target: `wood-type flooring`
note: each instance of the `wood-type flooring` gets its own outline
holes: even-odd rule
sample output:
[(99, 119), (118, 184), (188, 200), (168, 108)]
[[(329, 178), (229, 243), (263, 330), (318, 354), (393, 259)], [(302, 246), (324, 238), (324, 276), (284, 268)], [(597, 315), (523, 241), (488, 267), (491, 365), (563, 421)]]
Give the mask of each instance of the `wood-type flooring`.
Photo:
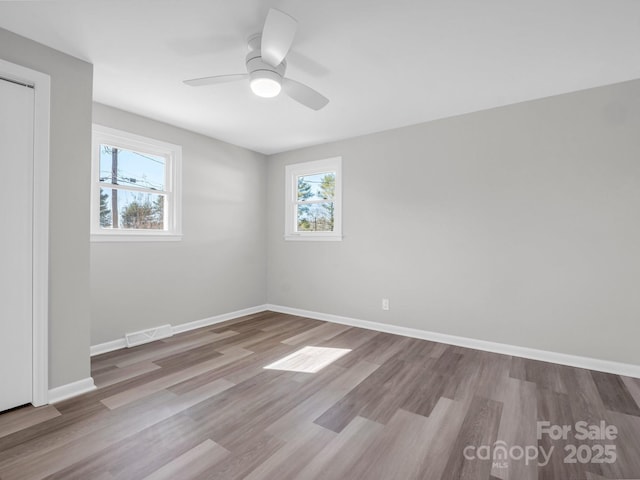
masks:
[[(146, 345), (103, 354), (92, 359), (92, 375), (99, 389), (75, 398), (40, 408), (28, 406), (0, 414), (0, 480), (226, 479), (346, 479), (350, 480), (461, 479), (552, 479), (563, 480), (640, 479), (640, 380), (431, 342), (271, 312), (264, 312), (177, 335)], [(321, 370), (311, 373), (263, 368), (307, 346), (351, 349)], [(297, 359), (293, 364), (308, 365), (314, 358)]]

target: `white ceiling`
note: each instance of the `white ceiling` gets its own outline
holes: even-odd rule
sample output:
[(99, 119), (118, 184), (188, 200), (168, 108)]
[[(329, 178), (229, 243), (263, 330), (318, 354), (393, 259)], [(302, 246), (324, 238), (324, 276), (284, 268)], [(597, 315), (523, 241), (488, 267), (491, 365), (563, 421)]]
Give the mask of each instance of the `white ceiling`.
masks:
[[(0, 26), (94, 64), (94, 100), (268, 154), (518, 102), (640, 78), (640, 0), (218, 0), (71, 0), (67, 1), (0, 1)], [(299, 30), (288, 60), (287, 75), (316, 89), (332, 100), (321, 112), (305, 108), (284, 95), (271, 100), (255, 97), (244, 82), (196, 88), (183, 85), (183, 79), (245, 71), (246, 37), (260, 30), (269, 7), (281, 9), (299, 20)]]

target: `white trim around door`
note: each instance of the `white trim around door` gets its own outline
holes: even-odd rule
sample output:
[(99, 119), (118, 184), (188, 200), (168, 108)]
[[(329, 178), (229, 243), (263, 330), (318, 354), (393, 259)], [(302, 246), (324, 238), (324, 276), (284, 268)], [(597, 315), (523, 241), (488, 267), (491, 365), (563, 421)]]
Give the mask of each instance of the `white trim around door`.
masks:
[(48, 404), (48, 288), (49, 208), (49, 143), (50, 121), (50, 76), (0, 59), (0, 77), (34, 88), (34, 100), (33, 210), (33, 319), (33, 374), (32, 405), (37, 406)]

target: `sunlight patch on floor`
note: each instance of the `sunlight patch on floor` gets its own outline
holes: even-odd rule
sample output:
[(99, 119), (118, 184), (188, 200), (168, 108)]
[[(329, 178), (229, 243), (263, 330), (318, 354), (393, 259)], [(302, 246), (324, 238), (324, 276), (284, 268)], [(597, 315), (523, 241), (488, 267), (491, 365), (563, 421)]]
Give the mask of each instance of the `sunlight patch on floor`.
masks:
[(315, 373), (351, 351), (351, 349), (320, 347), (306, 346), (301, 349), (271, 364), (264, 367), (264, 369), (284, 370), (296, 372)]

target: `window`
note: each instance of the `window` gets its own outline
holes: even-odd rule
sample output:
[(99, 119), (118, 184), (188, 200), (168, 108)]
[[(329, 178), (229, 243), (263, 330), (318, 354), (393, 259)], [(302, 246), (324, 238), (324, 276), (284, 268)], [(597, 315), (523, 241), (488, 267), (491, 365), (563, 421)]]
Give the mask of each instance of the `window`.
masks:
[(342, 239), (341, 228), (341, 157), (334, 157), (329, 159), (286, 166), (285, 172), (286, 190), (285, 240), (329, 240), (338, 241)]
[(181, 239), (180, 205), (181, 147), (156, 140), (101, 126), (94, 124), (92, 148), (92, 184), (91, 237), (92, 241), (120, 241), (177, 240)]

